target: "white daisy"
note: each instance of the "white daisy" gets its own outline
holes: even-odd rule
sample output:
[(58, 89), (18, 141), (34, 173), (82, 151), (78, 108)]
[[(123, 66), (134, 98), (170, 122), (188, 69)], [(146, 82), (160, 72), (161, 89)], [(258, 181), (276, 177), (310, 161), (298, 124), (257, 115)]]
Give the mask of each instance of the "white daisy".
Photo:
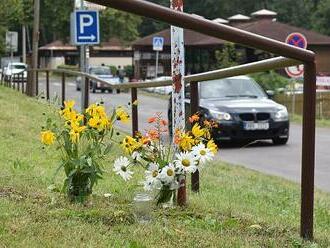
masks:
[(163, 168), (162, 169), (159, 175), (159, 177), (160, 181), (164, 184), (169, 185), (173, 183), (175, 178), (175, 168), (171, 163)]
[(115, 160), (114, 165), (113, 171), (118, 175), (119, 175), (126, 181), (130, 180), (132, 177), (133, 172), (128, 169), (129, 164), (130, 166), (130, 160), (129, 162), (128, 158), (122, 156)]
[(209, 149), (202, 143), (198, 145), (193, 147), (192, 150), (192, 152), (196, 158), (199, 162), (199, 165), (203, 165), (207, 162), (211, 161), (214, 157), (214, 153), (212, 153), (210, 149)]
[(131, 154), (133, 155), (131, 155), (133, 160), (139, 162), (142, 160), (141, 155), (139, 152), (135, 151)]
[(198, 169), (196, 164), (197, 164), (194, 154), (187, 152), (183, 152), (176, 155), (177, 160), (174, 161), (175, 164), (179, 171), (181, 171), (185, 173), (194, 173)]
[(155, 163), (151, 163), (149, 166), (147, 171), (145, 172), (146, 176), (146, 180), (144, 183), (144, 189), (148, 191), (152, 190), (153, 188), (157, 188), (160, 186), (159, 175), (159, 165)]

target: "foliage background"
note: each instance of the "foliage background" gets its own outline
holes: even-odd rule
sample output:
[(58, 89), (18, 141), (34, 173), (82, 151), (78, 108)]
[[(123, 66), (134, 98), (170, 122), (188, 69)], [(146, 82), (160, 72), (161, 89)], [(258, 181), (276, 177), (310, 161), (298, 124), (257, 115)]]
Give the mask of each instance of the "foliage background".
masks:
[[(330, 34), (328, 27), (330, 16), (330, 0), (260, 0), (256, 1), (244, 0), (207, 0), (201, 1), (185, 0), (185, 11), (189, 13), (195, 13), (206, 17), (210, 19), (220, 17), (225, 18), (238, 13), (249, 15), (253, 12), (260, 9), (265, 8), (278, 12), (278, 20), (287, 23), (297, 26), (315, 30), (325, 34)], [(156, 22), (147, 18), (144, 18), (111, 9), (101, 12), (101, 18), (102, 40), (106, 41), (113, 37), (117, 37), (127, 42), (135, 40), (138, 36), (144, 36), (162, 29), (167, 26), (167, 24)], [(67, 41), (69, 37), (69, 29), (70, 13), (73, 9), (73, 0), (41, 0), (41, 21), (40, 44), (43, 45), (55, 40), (59, 39)], [(28, 26), (30, 35), (32, 31), (33, 7), (33, 0), (8, 0), (4, 1), (0, 1), (0, 55), (4, 55), (4, 38), (6, 30), (16, 31), (20, 31), (22, 23)], [(165, 6), (169, 6), (169, 0), (150, 0), (150, 2), (156, 3)]]

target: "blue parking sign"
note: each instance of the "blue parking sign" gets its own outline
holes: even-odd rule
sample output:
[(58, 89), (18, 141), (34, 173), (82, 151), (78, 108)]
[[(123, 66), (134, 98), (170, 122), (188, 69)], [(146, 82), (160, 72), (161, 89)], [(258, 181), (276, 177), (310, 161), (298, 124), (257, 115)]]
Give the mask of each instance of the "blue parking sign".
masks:
[(71, 39), (73, 44), (78, 45), (87, 45), (98, 44), (100, 43), (99, 20), (99, 15), (98, 11), (84, 10), (77, 10), (72, 13), (71, 18)]

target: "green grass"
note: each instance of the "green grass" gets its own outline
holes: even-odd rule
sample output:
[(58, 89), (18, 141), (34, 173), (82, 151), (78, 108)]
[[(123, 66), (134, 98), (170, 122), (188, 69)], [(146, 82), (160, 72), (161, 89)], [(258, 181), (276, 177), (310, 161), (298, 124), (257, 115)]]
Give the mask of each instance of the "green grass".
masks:
[[(51, 183), (53, 174), (58, 162), (58, 156), (55, 150), (44, 150), (39, 142), (39, 131), (44, 119), (43, 112), (51, 113), (53, 108), (36, 100), (27, 98), (16, 92), (0, 86), (0, 107), (1, 111), (0, 130), (0, 247), (183, 247), (330, 247), (330, 195), (320, 192), (316, 193), (315, 222), (315, 243), (303, 242), (299, 237), (299, 204), (300, 194), (298, 185), (275, 177), (266, 176), (237, 166), (229, 165), (216, 161), (201, 174), (201, 192), (198, 196), (189, 192), (189, 206), (184, 209), (168, 209), (152, 208), (153, 221), (148, 224), (138, 224), (134, 218), (134, 207), (132, 203), (135, 193), (141, 189), (137, 186), (142, 177), (138, 175), (135, 179), (126, 184), (111, 172), (113, 156), (105, 165), (109, 172), (97, 186), (89, 204), (84, 206), (70, 204), (61, 193), (48, 192), (47, 188)], [(56, 185), (60, 186), (63, 179), (62, 173), (56, 180)], [(112, 198), (104, 198), (103, 193), (112, 193)], [(118, 156), (120, 150), (116, 147), (113, 154)]]
[[(317, 127), (330, 128), (330, 119), (316, 119), (316, 125)], [(300, 115), (296, 115), (296, 114), (294, 115), (290, 115), (290, 120), (293, 122), (298, 124), (302, 124), (302, 116)]]

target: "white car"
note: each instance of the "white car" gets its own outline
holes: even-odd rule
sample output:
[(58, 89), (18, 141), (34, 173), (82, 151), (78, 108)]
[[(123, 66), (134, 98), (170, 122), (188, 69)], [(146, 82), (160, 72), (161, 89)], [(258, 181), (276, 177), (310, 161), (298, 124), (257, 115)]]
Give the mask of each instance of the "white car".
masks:
[[(120, 80), (119, 77), (113, 76), (109, 67), (103, 66), (93, 66), (88, 69), (88, 73), (95, 77), (107, 82), (108, 84), (99, 82), (92, 80), (90, 82), (90, 88), (94, 94), (98, 90), (99, 90), (103, 93), (106, 91), (112, 93), (112, 87), (111, 89), (110, 84), (115, 85), (116, 84), (120, 84)], [(77, 77), (76, 80), (76, 87), (77, 91), (81, 91), (81, 77)], [(120, 93), (120, 89), (116, 89), (117, 93)]]
[[(15, 62), (12, 63), (10, 63), (3, 69), (3, 73), (5, 80), (10, 80), (11, 78), (18, 81), (19, 83), (22, 79), (22, 75), (16, 76), (14, 76), (23, 73), (23, 79), (25, 83), (27, 80), (27, 65), (23, 63)], [(17, 78), (20, 77), (19, 79)]]

